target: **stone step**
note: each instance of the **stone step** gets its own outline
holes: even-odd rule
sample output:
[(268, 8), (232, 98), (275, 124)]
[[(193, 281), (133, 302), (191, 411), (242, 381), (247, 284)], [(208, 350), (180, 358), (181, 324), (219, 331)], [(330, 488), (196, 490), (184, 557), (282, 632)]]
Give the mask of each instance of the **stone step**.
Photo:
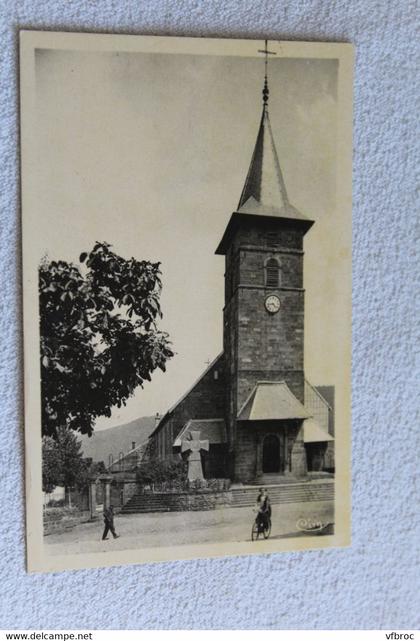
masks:
[[(270, 496), (271, 503), (281, 502), (287, 500), (310, 500), (311, 498), (314, 500), (326, 500), (334, 497), (334, 490), (325, 490), (321, 491), (310, 492), (306, 491), (302, 492), (284, 493), (278, 495)], [(166, 497), (162, 497), (162, 499), (151, 501), (146, 501), (141, 498), (130, 501), (125, 507), (130, 506), (142, 506), (146, 505), (150, 507), (160, 507), (165, 501)], [(245, 495), (238, 497), (233, 494), (232, 499), (232, 505), (244, 504), (249, 505), (254, 504), (256, 500), (255, 492), (250, 495)]]
[[(274, 496), (292, 492), (322, 491), (326, 489), (333, 489), (333, 483), (329, 482), (329, 483), (318, 484), (306, 483), (296, 483), (292, 485), (285, 485), (268, 488), (268, 492), (270, 496)], [(149, 494), (135, 494), (131, 500), (136, 499), (152, 502), (159, 499), (163, 496), (177, 496), (177, 493), (161, 493)], [(237, 496), (246, 496), (258, 493), (259, 489), (258, 487), (248, 487), (244, 488), (234, 488), (228, 491)]]
[[(270, 499), (273, 501), (289, 496), (306, 496), (325, 495), (327, 494), (334, 495), (334, 487), (327, 487), (325, 488), (302, 488), (290, 490), (284, 490), (277, 492), (269, 492)], [(150, 498), (139, 495), (132, 498), (130, 502), (131, 504), (140, 503), (138, 504), (160, 505), (163, 498), (170, 500), (170, 495), (159, 495), (158, 497)], [(257, 492), (254, 490), (246, 492), (231, 491), (231, 493), (233, 500), (239, 502), (243, 500), (247, 501), (256, 499)]]
[[(284, 497), (280, 500), (275, 501), (271, 501), (272, 505), (287, 503), (309, 502), (334, 500), (334, 495), (317, 495), (315, 496), (292, 496)], [(254, 499), (249, 501), (237, 502), (231, 502), (231, 507), (250, 507), (256, 504)]]
[[(269, 497), (272, 502), (279, 500), (288, 496), (305, 496), (330, 495), (334, 495), (334, 491), (329, 489), (324, 490), (308, 491), (285, 492), (273, 495), (269, 494)], [(251, 500), (256, 501), (257, 496), (255, 492), (251, 493), (253, 494), (248, 495), (236, 496), (235, 493), (232, 493), (233, 500), (238, 502), (242, 500), (246, 501)]]
[[(326, 490), (309, 491), (295, 492), (287, 492), (279, 494), (273, 495), (270, 494), (269, 497), (272, 502), (280, 500), (288, 496), (306, 496), (329, 495), (334, 495), (334, 490)], [(255, 493), (252, 493), (252, 495), (243, 495), (238, 497), (233, 494), (233, 501), (239, 502), (243, 500), (247, 501), (252, 499), (255, 503), (257, 497)]]
[[(334, 499), (334, 493), (330, 492), (319, 492), (315, 493), (289, 494), (276, 497), (270, 497), (271, 503), (276, 504), (294, 502), (319, 501), (332, 500)], [(255, 496), (251, 497), (248, 497), (241, 499), (234, 498), (231, 504), (233, 507), (240, 506), (250, 506), (255, 504)]]
[[(334, 480), (330, 480), (323, 482), (297, 482), (268, 487), (268, 492), (270, 499), (273, 504), (315, 501), (325, 501), (334, 499)], [(170, 494), (161, 493), (151, 494), (139, 494), (134, 495), (122, 509), (122, 513), (135, 513), (158, 512), (179, 511), (178, 495), (174, 493)], [(226, 495), (226, 506), (237, 507), (249, 507), (255, 504), (259, 488), (252, 486), (244, 488), (233, 488)]]

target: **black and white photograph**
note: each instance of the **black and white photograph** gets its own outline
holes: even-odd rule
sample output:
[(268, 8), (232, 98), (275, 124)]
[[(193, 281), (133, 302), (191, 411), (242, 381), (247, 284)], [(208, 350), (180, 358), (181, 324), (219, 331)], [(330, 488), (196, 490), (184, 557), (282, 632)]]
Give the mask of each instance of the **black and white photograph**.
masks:
[(21, 33), (21, 103), (26, 482), (28, 569), (42, 571), (237, 554), (258, 554), (349, 545), (350, 537), (351, 198), (352, 46), (347, 44), (28, 32)]

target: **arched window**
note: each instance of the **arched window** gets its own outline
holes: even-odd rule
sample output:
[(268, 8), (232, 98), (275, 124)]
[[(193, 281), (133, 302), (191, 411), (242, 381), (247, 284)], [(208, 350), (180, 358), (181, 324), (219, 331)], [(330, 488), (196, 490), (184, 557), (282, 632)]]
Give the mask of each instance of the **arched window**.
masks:
[(268, 287), (279, 287), (279, 266), (278, 262), (275, 258), (271, 258), (267, 260), (265, 265), (266, 285)]

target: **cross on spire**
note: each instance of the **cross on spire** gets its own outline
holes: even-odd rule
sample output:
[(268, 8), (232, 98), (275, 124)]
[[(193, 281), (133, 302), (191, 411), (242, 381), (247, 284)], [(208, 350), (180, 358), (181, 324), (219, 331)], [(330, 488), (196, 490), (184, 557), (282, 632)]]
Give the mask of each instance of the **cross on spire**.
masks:
[(263, 97), (263, 101), (264, 111), (267, 106), (269, 97), (268, 78), (268, 55), (276, 55), (276, 52), (269, 51), (267, 47), (268, 43), (267, 39), (264, 41), (265, 45), (263, 50), (258, 50), (258, 53), (262, 53), (265, 54), (265, 72), (264, 87), (262, 93)]

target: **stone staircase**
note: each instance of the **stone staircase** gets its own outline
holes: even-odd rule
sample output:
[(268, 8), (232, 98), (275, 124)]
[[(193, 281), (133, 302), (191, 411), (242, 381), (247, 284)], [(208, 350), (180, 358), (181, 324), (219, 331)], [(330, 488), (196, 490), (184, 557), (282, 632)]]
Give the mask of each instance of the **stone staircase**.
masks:
[[(277, 485), (269, 485), (265, 486), (271, 502), (273, 504), (321, 501), (330, 501), (334, 500), (334, 480), (330, 480), (299, 482), (294, 482), (284, 483)], [(231, 488), (232, 496), (231, 507), (240, 507), (251, 506), (255, 504), (259, 488), (257, 487)]]
[[(273, 504), (321, 501), (334, 501), (334, 479), (320, 479), (318, 480), (284, 483), (277, 485), (267, 485), (266, 489)], [(192, 508), (185, 507), (186, 494), (180, 493), (135, 493), (122, 508), (121, 514), (157, 512), (181, 511)], [(218, 506), (224, 505), (228, 507), (246, 507), (254, 505), (260, 488), (256, 486), (238, 486), (220, 494), (225, 500), (219, 501)], [(213, 509), (209, 506), (201, 509)]]

